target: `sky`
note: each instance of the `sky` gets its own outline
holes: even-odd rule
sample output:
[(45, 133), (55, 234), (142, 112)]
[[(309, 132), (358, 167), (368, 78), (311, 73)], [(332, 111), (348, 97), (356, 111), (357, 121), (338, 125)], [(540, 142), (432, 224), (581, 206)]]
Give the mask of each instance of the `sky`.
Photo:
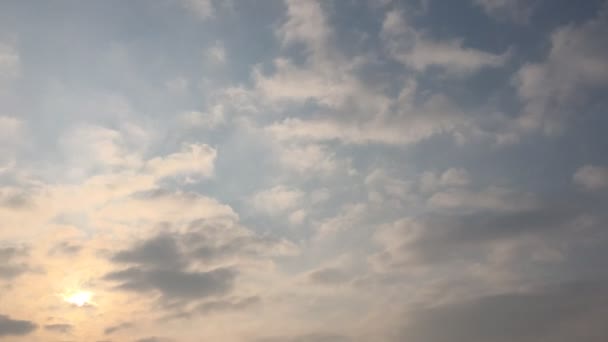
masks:
[(608, 340), (608, 211), (608, 2), (601, 0), (324, 0), (179, 0), (37, 1), (7, 0), (0, 2), (0, 341), (224, 342), (541, 342), (603, 342)]

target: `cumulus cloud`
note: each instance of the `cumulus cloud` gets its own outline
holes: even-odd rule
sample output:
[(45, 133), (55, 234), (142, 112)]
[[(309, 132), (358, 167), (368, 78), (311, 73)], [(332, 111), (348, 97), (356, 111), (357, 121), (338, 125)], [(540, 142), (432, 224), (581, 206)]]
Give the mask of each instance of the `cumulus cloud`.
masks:
[(182, 146), (181, 151), (162, 157), (157, 157), (152, 159), (147, 162), (148, 169), (156, 176), (160, 178), (178, 175), (190, 175), (208, 177), (213, 174), (214, 162), (217, 155), (217, 151), (208, 145), (202, 144), (188, 144)]
[(514, 0), (473, 0), (474, 4), (482, 9), (484, 12), (493, 17), (501, 20), (508, 19), (518, 23), (527, 23), (537, 6), (538, 1)]
[(62, 255), (71, 256), (76, 255), (81, 251), (83, 247), (81, 245), (67, 241), (61, 241), (56, 244), (49, 250), (49, 254), (54, 255)]
[(308, 274), (308, 277), (311, 282), (323, 285), (337, 285), (345, 283), (352, 279), (352, 275), (347, 272), (339, 267), (325, 267), (313, 271)]
[(214, 269), (207, 272), (192, 272), (176, 270), (162, 269), (145, 269), (136, 267), (132, 267), (123, 270), (112, 272), (106, 275), (105, 279), (119, 282), (118, 288), (129, 291), (133, 291), (137, 293), (141, 293), (152, 290), (160, 291), (166, 299), (173, 299), (204, 298), (209, 296), (226, 294), (231, 288), (236, 274), (233, 270), (225, 268)]
[(219, 105), (214, 105), (208, 113), (205, 113), (197, 111), (188, 111), (180, 114), (179, 119), (182, 124), (186, 127), (191, 128), (202, 128), (211, 129), (215, 128), (224, 123), (225, 119), (224, 114), (224, 110), (223, 106)]
[(138, 339), (134, 342), (172, 342), (175, 340), (167, 338), (159, 337), (151, 336), (153, 337), (147, 337)]
[(10, 116), (0, 116), (0, 149), (3, 145), (16, 142), (22, 132), (24, 123), (20, 119)]
[(226, 52), (224, 47), (220, 42), (216, 42), (216, 44), (212, 46), (207, 50), (206, 55), (208, 59), (209, 60), (213, 62), (213, 63), (222, 64), (226, 62)]
[(386, 200), (391, 201), (398, 201), (395, 204), (399, 205), (401, 201), (407, 200), (411, 196), (410, 191), (411, 184), (406, 181), (398, 179), (387, 174), (386, 170), (380, 169), (376, 169), (367, 175), (364, 181), (366, 186), (368, 189), (368, 198), (373, 202), (384, 203)]
[(599, 190), (608, 187), (608, 168), (600, 166), (589, 165), (585, 165), (576, 170), (575, 174), (573, 175), (573, 179), (575, 183), (589, 190)]
[(569, 114), (574, 111), (587, 90), (597, 89), (608, 85), (608, 70), (607, 66), (608, 54), (608, 45), (600, 38), (606, 35), (608, 31), (608, 10), (604, 7), (596, 17), (581, 24), (573, 24), (560, 27), (552, 33), (550, 41), (551, 47), (544, 61), (539, 63), (527, 63), (518, 71), (513, 81), (518, 93), (524, 104), (524, 113), (519, 119), (519, 125), (525, 129), (538, 128), (543, 128), (548, 132), (553, 132), (561, 130), (562, 120)]
[(261, 301), (260, 297), (256, 296), (249, 296), (251, 297), (240, 298), (232, 300), (228, 300), (208, 301), (199, 305), (195, 309), (196, 312), (203, 314), (219, 313), (223, 312), (240, 311), (256, 305), (260, 303)]
[(337, 342), (345, 342), (352, 341), (352, 339), (344, 335), (335, 334), (327, 333), (311, 333), (302, 335), (290, 336), (270, 337), (257, 339), (256, 342), (276, 342), (280, 341), (299, 342)]
[(66, 334), (70, 333), (73, 329), (73, 326), (70, 324), (48, 324), (44, 326), (45, 330)]
[(9, 316), (5, 315), (0, 315), (0, 336), (20, 336), (27, 335), (31, 333), (38, 328), (35, 323), (25, 320), (13, 319)]
[[(435, 265), (465, 260), (473, 260), (486, 257), (498, 249), (506, 242), (525, 243), (540, 236), (540, 243), (549, 241), (549, 237), (558, 236), (577, 229), (578, 219), (584, 216), (585, 211), (578, 207), (564, 204), (542, 203), (530, 203), (526, 206), (519, 205), (514, 207), (510, 205), (494, 207), (485, 205), (481, 200), (475, 208), (462, 212), (448, 213), (439, 211), (431, 212), (423, 217), (411, 218), (403, 218), (378, 230), (374, 239), (383, 247), (382, 251), (374, 256), (374, 260), (379, 265), (390, 265), (397, 268)], [(518, 197), (511, 197), (516, 202)]]
[(84, 170), (82, 172), (94, 172), (100, 169), (114, 168), (137, 167), (140, 162), (139, 156), (130, 150), (124, 134), (119, 130), (104, 127), (95, 125), (76, 125), (60, 139), (60, 145), (65, 152), (66, 158), (73, 167)]
[[(310, 118), (290, 117), (266, 125), (265, 130), (281, 143), (292, 142), (306, 143), (335, 142), (360, 145), (369, 144), (410, 145), (440, 134), (450, 134), (462, 141), (482, 131), (470, 116), (460, 111), (455, 103), (439, 92), (419, 100), (415, 80), (409, 77), (397, 98), (390, 97), (381, 89), (369, 86), (360, 75), (361, 70), (371, 62), (363, 57), (348, 57), (336, 48), (330, 24), (327, 20), (328, 15), (317, 2), (308, 2), (296, 5), (292, 2), (287, 2), (287, 21), (279, 30), (280, 36), (285, 37), (287, 43), (297, 42), (309, 47), (302, 63), (295, 63), (291, 58), (281, 57), (274, 59), (274, 71), (264, 72), (258, 68), (254, 69), (253, 76), (255, 87), (251, 92), (259, 93), (273, 112), (292, 106), (314, 102), (335, 115), (314, 115)], [(465, 74), (487, 67), (502, 66), (508, 57), (508, 52), (498, 55), (462, 47), (461, 41), (439, 42), (424, 39), (417, 31), (415, 36), (420, 36), (420, 43), (408, 60), (414, 69), (421, 71), (434, 64), (457, 74)], [(394, 56), (402, 55), (399, 45), (410, 28), (406, 26), (398, 12), (391, 12), (386, 19), (384, 37)], [(313, 22), (318, 23), (319, 28), (310, 28), (302, 18), (307, 18), (307, 23)]]
[(508, 293), (481, 297), (466, 301), (461, 301), (421, 310), (410, 315), (411, 319), (404, 324), (399, 339), (415, 342), (479, 341), (498, 342), (514, 340), (528, 342), (547, 340), (562, 342), (577, 340), (583, 340), (593, 342), (603, 340), (608, 332), (601, 318), (607, 313), (604, 304), (607, 298), (604, 284), (600, 282), (562, 284), (532, 291)]
[(387, 13), (383, 23), (382, 34), (388, 52), (391, 57), (416, 71), (423, 72), (429, 68), (434, 66), (442, 68), (445, 72), (456, 74), (466, 74), (490, 67), (499, 67), (505, 64), (510, 55), (509, 51), (497, 54), (463, 46), (462, 40), (456, 39), (444, 41), (439, 41), (428, 38), (423, 33), (408, 25), (401, 12), (394, 10)]
[(214, 5), (212, 0), (179, 0), (178, 4), (180, 4), (185, 8), (190, 11), (201, 19), (205, 20), (213, 17), (214, 13)]
[(214, 199), (191, 192), (187, 193), (179, 191), (175, 192), (161, 189), (153, 189), (155, 190), (137, 192), (129, 196), (112, 201), (98, 211), (94, 213), (94, 217), (102, 221), (111, 221), (113, 220), (127, 222), (138, 223), (146, 222), (151, 223), (159, 223), (169, 220), (176, 223), (180, 222), (184, 223), (193, 221), (199, 219), (223, 219), (234, 220), (238, 217), (231, 207), (221, 203)]
[(237, 271), (229, 268), (217, 268), (204, 271), (189, 271), (187, 267), (190, 261), (178, 247), (173, 237), (162, 234), (129, 249), (117, 252), (112, 258), (113, 263), (131, 265), (129, 267), (108, 273), (103, 277), (107, 280), (117, 282), (118, 289), (140, 293), (148, 291), (159, 291), (166, 300), (204, 298), (210, 296), (225, 294), (232, 289)]
[(348, 204), (345, 204), (335, 216), (322, 220), (317, 227), (317, 238), (325, 238), (330, 237), (342, 232), (352, 229), (361, 223), (365, 218), (367, 207), (364, 203), (352, 203)]
[(301, 190), (282, 186), (276, 186), (267, 190), (263, 190), (253, 195), (251, 201), (255, 209), (270, 215), (275, 215), (283, 213), (298, 206), (301, 202), (303, 200), (304, 194)]
[(4, 42), (0, 41), (0, 85), (6, 81), (10, 81), (20, 75), (21, 71), (21, 59), (19, 54), (15, 46), (9, 42)]
[(30, 270), (30, 266), (22, 260), (25, 257), (27, 257), (27, 250), (22, 248), (8, 247), (0, 247), (0, 280), (10, 280)]
[[(554, 7), (516, 0), (473, 0), (447, 8), (425, 0), (405, 2), (310, 1), (258, 2), (181, 0), (159, 6), (142, 1), (123, 6), (76, 1), (68, 11), (59, 3), (62, 25), (47, 25), (49, 11), (35, 11), (37, 20), (31, 21), (32, 4), (0, 4), (1, 25), (0, 44), (0, 301), (10, 316), (0, 314), (0, 338), (48, 341), (62, 337), (73, 340), (178, 341), (353, 341), (470, 342), (606, 340), (605, 315), (606, 203), (608, 172), (602, 159), (606, 73), (606, 7), (593, 15), (594, 4), (581, 9), (564, 1), (564, 15), (554, 16)], [(502, 25), (483, 17), (483, 13), (525, 25)], [(90, 297), (92, 304), (71, 305), (71, 296)], [(486, 32), (503, 29), (499, 39), (487, 39)], [(459, 20), (443, 20), (454, 8)], [(569, 130), (549, 138), (539, 133)]]
[(455, 186), (463, 186), (468, 185), (471, 181), (468, 173), (465, 169), (459, 168), (450, 168), (441, 175), (440, 182), (442, 185)]
[(321, 3), (317, 1), (299, 1), (289, 0), (285, 2), (287, 7), (287, 19), (277, 32), (279, 36), (285, 44), (296, 42), (301, 42), (306, 44), (312, 49), (321, 49), (328, 39), (331, 32), (325, 15), (321, 7)]
[(132, 328), (136, 325), (130, 322), (124, 322), (118, 324), (107, 327), (104, 330), (104, 334), (109, 335), (119, 331)]
[(428, 203), (433, 207), (450, 208), (470, 208), (477, 209), (482, 208), (503, 211), (519, 210), (534, 207), (536, 204), (536, 199), (530, 194), (524, 194), (502, 187), (490, 187), (477, 191), (466, 189), (450, 189), (436, 192), (428, 199)]
[[(257, 235), (243, 228), (234, 226), (230, 223), (199, 222), (193, 221), (184, 232), (166, 231), (142, 240), (128, 248), (114, 253), (110, 260), (117, 265), (124, 265), (105, 275), (104, 279), (117, 284), (116, 289), (138, 293), (151, 292), (159, 293), (163, 302), (167, 304), (180, 302), (184, 300), (194, 300), (217, 297), (230, 293), (240, 272), (239, 267), (257, 258), (289, 254), (294, 252), (295, 246), (285, 241)], [(223, 266), (226, 260), (230, 260), (229, 266)]]
[(278, 150), (280, 163), (287, 168), (303, 175), (330, 175), (341, 169), (348, 169), (348, 162), (344, 160), (340, 160), (328, 147), (321, 144), (310, 143), (304, 144), (281, 144)]
[(450, 133), (460, 129), (465, 129), (469, 124), (468, 120), (460, 115), (451, 105), (449, 100), (441, 96), (433, 96), (416, 109), (403, 113), (399, 113), (393, 117), (378, 121), (373, 118), (363, 119), (359, 121), (340, 121), (333, 119), (321, 118), (310, 120), (304, 120), (297, 118), (288, 118), (280, 122), (274, 123), (266, 127), (266, 130), (280, 141), (306, 141), (329, 142), (336, 141), (348, 144), (362, 145), (369, 144), (410, 145), (443, 133)]

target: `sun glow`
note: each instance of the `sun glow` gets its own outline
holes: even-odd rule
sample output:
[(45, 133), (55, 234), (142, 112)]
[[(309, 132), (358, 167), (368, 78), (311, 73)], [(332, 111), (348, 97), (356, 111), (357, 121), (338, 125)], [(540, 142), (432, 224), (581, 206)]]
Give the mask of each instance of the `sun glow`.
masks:
[(75, 305), (79, 307), (83, 307), (83, 306), (92, 304), (91, 300), (92, 298), (92, 293), (87, 291), (78, 291), (63, 296), (64, 300), (69, 303)]

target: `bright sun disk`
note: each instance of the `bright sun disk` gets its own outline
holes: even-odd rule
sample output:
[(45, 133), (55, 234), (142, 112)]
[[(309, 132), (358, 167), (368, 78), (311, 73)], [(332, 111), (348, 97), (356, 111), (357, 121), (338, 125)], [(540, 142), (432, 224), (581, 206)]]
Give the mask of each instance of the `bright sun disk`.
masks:
[(80, 291), (72, 293), (66, 296), (64, 296), (64, 300), (69, 303), (77, 306), (80, 307), (91, 303), (92, 293), (87, 291)]

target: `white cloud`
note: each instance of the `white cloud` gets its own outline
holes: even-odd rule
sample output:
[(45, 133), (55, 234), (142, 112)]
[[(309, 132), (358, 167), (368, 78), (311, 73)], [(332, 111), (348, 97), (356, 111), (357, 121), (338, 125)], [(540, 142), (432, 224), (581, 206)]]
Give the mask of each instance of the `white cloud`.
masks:
[(214, 163), (218, 152), (213, 148), (205, 144), (194, 144), (184, 144), (179, 152), (173, 153), (164, 157), (156, 157), (146, 162), (146, 169), (159, 178), (180, 175), (189, 175), (194, 176), (209, 177), (213, 175), (214, 167)]
[(306, 48), (304, 63), (295, 63), (291, 60), (283, 57), (274, 58), (274, 72), (267, 74), (262, 72), (259, 68), (255, 68), (252, 76), (255, 82), (255, 92), (272, 106), (313, 101), (319, 104), (333, 109), (344, 110), (347, 105), (355, 107), (357, 111), (364, 111), (369, 115), (373, 115), (386, 109), (388, 102), (385, 96), (370, 89), (355, 76), (354, 72), (366, 59), (362, 57), (347, 57), (338, 50), (332, 40), (332, 31), (326, 14), (318, 1), (295, 1), (287, 0), (286, 4), (287, 8), (287, 19), (278, 29), (276, 34), (284, 45), (295, 43), (303, 44)]
[(251, 199), (251, 202), (254, 208), (259, 211), (271, 215), (277, 215), (282, 214), (289, 210), (296, 208), (300, 204), (304, 197), (304, 194), (301, 190), (280, 185), (269, 189), (261, 191), (253, 195)]
[[(430, 22), (413, 11), (430, 1), (385, 2), (386, 9), (343, 1), (288, 0), (286, 18), (276, 18), (281, 4), (236, 2), (232, 14), (220, 9), (228, 0), (180, 1), (198, 7), (200, 18), (218, 17), (205, 23), (183, 10), (161, 12), (166, 7), (139, 2), (126, 10), (141, 10), (142, 18), (118, 16), (111, 34), (85, 34), (102, 30), (98, 21), (66, 20), (68, 27), (42, 26), (51, 41), (62, 43), (62, 34), (69, 27), (70, 51), (53, 50), (50, 57), (73, 56), (69, 65), (45, 57), (46, 45), (26, 44), (22, 59), (25, 78), (6, 94), (0, 92), (0, 116), (0, 127), (0, 165), (0, 243), (32, 242), (32, 256), (23, 256), (23, 264), (38, 269), (8, 283), (0, 279), (3, 303), (13, 317), (27, 317), (41, 326), (31, 337), (43, 341), (57, 339), (43, 325), (74, 324), (70, 340), (104, 340), (103, 328), (122, 325), (126, 317), (137, 317), (130, 328), (116, 332), (115, 338), (129, 340), (156, 335), (178, 340), (238, 341), (243, 338), (262, 341), (399, 341), (401, 328), (441, 306), (447, 298), (484, 295), (484, 291), (500, 292), (513, 284), (524, 290), (531, 284), (511, 281), (528, 277), (538, 282), (598, 273), (604, 242), (602, 197), (581, 191), (568, 194), (551, 176), (528, 188), (557, 190), (556, 208), (539, 208), (537, 197), (520, 190), (483, 186), (485, 181), (503, 184), (519, 180), (516, 167), (555, 144), (547, 140), (531, 149), (495, 149), (487, 144), (453, 145), (500, 128), (514, 116), (482, 113), (477, 101), (496, 103), (498, 113), (517, 106), (500, 81), (501, 71), (482, 81), (485, 95), (498, 86), (499, 96), (480, 99), (479, 84), (469, 88), (461, 77), (480, 70), (502, 66), (504, 55), (461, 40), (438, 39), (395, 12), (386, 16), (384, 41), (373, 40), (386, 10), (397, 7), (444, 33), (486, 28), (465, 26), (452, 30), (452, 22)], [(75, 283), (91, 291), (104, 316), (78, 324), (68, 320), (81, 314), (50, 294), (62, 292)], [(571, 173), (573, 183), (587, 189), (608, 189), (606, 163), (599, 161)], [(560, 72), (589, 77), (588, 72), (552, 69), (538, 63), (540, 83), (527, 78), (524, 93), (542, 97)], [(216, 266), (231, 269), (217, 296), (192, 297), (192, 289), (204, 286)], [(6, 23), (25, 43), (40, 29), (17, 12), (13, 23)], [(162, 35), (119, 35), (152, 19), (168, 30)], [(120, 56), (112, 52), (113, 63), (106, 66), (104, 53), (97, 50), (115, 37), (122, 42)], [(577, 136), (576, 151), (597, 148), (597, 136)], [(236, 58), (222, 49), (244, 41), (252, 48)], [(238, 212), (218, 199), (239, 204), (253, 230), (241, 225)], [(82, 74), (80, 58), (95, 56), (96, 67)], [(61, 13), (89, 16), (90, 6), (73, 3), (78, 9)], [(481, 165), (489, 154), (507, 169)], [(537, 37), (533, 35), (521, 46), (519, 36), (512, 42), (527, 50)], [(82, 168), (81, 178), (64, 180), (63, 175)], [(5, 151), (15, 150), (14, 163), (3, 163)], [(179, 36), (172, 49), (157, 42)], [(395, 55), (406, 67), (385, 55), (392, 43)], [(99, 278), (110, 273), (119, 282), (107, 283)], [(14, 140), (25, 140), (23, 151), (10, 145)], [(114, 87), (114, 92), (99, 96), (99, 88)], [(579, 243), (585, 247), (580, 258), (573, 246)], [(593, 58), (595, 50), (584, 50), (582, 58)], [(0, 271), (13, 273), (14, 260)], [(263, 14), (262, 26), (249, 16)], [(57, 154), (52, 146), (64, 133)], [(211, 32), (211, 38), (209, 50), (201, 50)], [(516, 309), (528, 309), (525, 296)], [(450, 309), (439, 323), (453, 319)], [(536, 51), (515, 51), (523, 58)], [(438, 7), (427, 7), (432, 20)], [(206, 179), (204, 184), (193, 184), (190, 179)], [(596, 36), (598, 52), (605, 45)], [(18, 7), (0, 5), (10, 12)], [(343, 255), (349, 260), (331, 262)], [(573, 32), (584, 25), (570, 25)], [(278, 39), (278, 47), (267, 40)]]
[(519, 126), (524, 129), (531, 129), (542, 128), (549, 133), (561, 130), (563, 119), (575, 108), (576, 104), (583, 102), (587, 90), (608, 85), (608, 44), (604, 44), (605, 38), (608, 34), (608, 7), (605, 7), (597, 17), (580, 25), (571, 24), (555, 30), (551, 36), (551, 48), (544, 62), (526, 64), (518, 72), (513, 81), (520, 97), (524, 103), (524, 113), (518, 120)]
[[(270, 124), (266, 128), (278, 141), (316, 142), (339, 141), (346, 144), (365, 144), (374, 143), (396, 145), (412, 144), (442, 133), (449, 133), (461, 141), (477, 135), (480, 131), (469, 116), (462, 113), (454, 103), (441, 94), (432, 94), (417, 102), (416, 82), (412, 79), (406, 80), (406, 85), (397, 99), (391, 99), (380, 89), (371, 87), (358, 77), (358, 67), (369, 62), (366, 57), (346, 58), (331, 42), (331, 34), (326, 15), (317, 2), (288, 2), (288, 20), (279, 30), (279, 36), (284, 38), (284, 43), (299, 42), (310, 47), (303, 63), (294, 63), (290, 59), (278, 58), (274, 61), (275, 71), (267, 74), (255, 67), (253, 74), (255, 88), (251, 91), (258, 94), (270, 108), (287, 109), (290, 104), (304, 104), (310, 101), (327, 108), (332, 114), (347, 113), (349, 115), (335, 115), (330, 118), (326, 115), (313, 115), (311, 119), (288, 118)], [(504, 56), (486, 54), (470, 49), (458, 48), (447, 51), (453, 54), (445, 64), (456, 63), (454, 67), (448, 65), (454, 72), (465, 72), (480, 66), (502, 64)], [(408, 29), (401, 24), (399, 14), (395, 12), (387, 17), (385, 27), (391, 37), (399, 40)], [(441, 45), (420, 40), (422, 49), (418, 49), (417, 54), (425, 54), (426, 47), (434, 48)], [(305, 24), (304, 18), (315, 18), (308, 20), (324, 27), (314, 31)], [(421, 56), (420, 60), (429, 60), (428, 56)], [(444, 55), (442, 49), (438, 55)], [(469, 57), (474, 61), (469, 63)]]
[(11, 116), (0, 116), (0, 148), (2, 148), (4, 144), (11, 144), (16, 142), (21, 136), (24, 124), (22, 120)]
[(498, 19), (510, 19), (518, 23), (523, 23), (527, 22), (534, 11), (538, 1), (534, 0), (473, 0), (473, 3), (489, 15)]
[(347, 169), (349, 166), (347, 161), (340, 161), (328, 147), (319, 144), (311, 143), (307, 144), (292, 144), (284, 146), (281, 144), (278, 151), (280, 163), (288, 169), (296, 172), (302, 175), (318, 175), (323, 176), (332, 174), (341, 169)]
[(468, 125), (463, 117), (449, 103), (445, 98), (437, 96), (430, 99), (413, 113), (406, 113), (397, 117), (388, 119), (374, 118), (357, 121), (340, 121), (333, 119), (320, 119), (304, 120), (297, 118), (290, 118), (269, 125), (266, 129), (279, 140), (322, 141), (339, 141), (346, 144), (363, 144), (376, 143), (392, 145), (406, 145), (416, 143), (440, 133), (448, 133), (453, 131), (459, 126), (463, 128)]
[(215, 63), (220, 64), (224, 64), (226, 61), (226, 52), (224, 46), (220, 42), (216, 42), (213, 46), (208, 49), (206, 53), (207, 59)]
[(184, 7), (189, 10), (200, 18), (203, 19), (207, 19), (213, 17), (214, 13), (214, 8), (212, 0), (179, 0)]
[(184, 126), (192, 128), (203, 128), (212, 129), (217, 127), (225, 122), (224, 106), (220, 104), (215, 104), (217, 105), (212, 106), (209, 111), (205, 113), (197, 111), (190, 111), (184, 112), (179, 115), (179, 120)]
[(364, 182), (368, 191), (368, 199), (373, 202), (382, 203), (386, 201), (390, 201), (397, 206), (402, 205), (402, 201), (406, 200), (411, 196), (410, 191), (410, 183), (406, 181), (393, 177), (387, 173), (384, 169), (375, 169), (366, 176)]
[(461, 186), (468, 185), (470, 182), (469, 174), (465, 169), (459, 168), (450, 168), (441, 175), (440, 182), (442, 185), (451, 186)]
[(509, 50), (501, 54), (496, 54), (472, 48), (464, 47), (462, 39), (455, 39), (443, 41), (434, 40), (407, 24), (401, 12), (394, 10), (387, 13), (383, 25), (381, 35), (386, 45), (387, 51), (392, 58), (417, 71), (422, 72), (433, 66), (440, 67), (447, 72), (455, 74), (467, 74), (489, 67), (499, 67), (505, 64), (510, 55)]
[[(70, 173), (75, 176), (83, 176), (87, 173), (92, 172), (98, 172), (101, 170), (111, 168), (126, 168), (139, 167), (142, 161), (138, 149), (129, 149), (127, 138), (137, 139), (136, 134), (125, 134), (121, 131), (104, 127), (93, 125), (76, 125), (60, 138), (60, 145), (64, 153), (66, 158), (71, 165)], [(129, 127), (125, 126), (125, 130), (129, 130)]]
[(307, 212), (302, 209), (300, 209), (293, 212), (289, 215), (288, 219), (291, 224), (297, 225), (302, 224), (305, 220), (307, 216)]
[(584, 165), (578, 169), (573, 176), (573, 179), (575, 183), (589, 190), (599, 190), (608, 187), (608, 167), (597, 166), (591, 165)]
[(338, 106), (344, 102), (348, 96), (350, 96), (357, 86), (355, 80), (350, 76), (339, 69), (327, 68), (317, 65), (306, 67), (295, 66), (288, 60), (281, 58), (274, 60), (275, 72), (272, 76), (263, 75), (259, 70), (254, 70), (253, 77), (255, 81), (257, 90), (266, 98), (272, 102), (282, 102), (286, 101), (295, 102), (304, 102), (308, 100), (314, 100), (321, 104), (332, 107)]
[(145, 223), (150, 224), (168, 222), (186, 224), (196, 220), (205, 219), (226, 219), (233, 223), (238, 219), (238, 215), (234, 212), (230, 206), (221, 203), (214, 199), (193, 193), (164, 191), (160, 190), (123, 198), (110, 198), (108, 203), (99, 209), (92, 212), (92, 219), (99, 223), (119, 222), (136, 226)]
[(324, 220), (319, 223), (317, 229), (317, 239), (322, 239), (330, 237), (342, 232), (354, 229), (358, 225), (365, 219), (368, 207), (362, 203), (356, 203), (354, 204), (347, 204), (342, 207), (339, 213), (335, 216)]
[(328, 25), (327, 20), (322, 10), (320, 2), (314, 0), (310, 1), (286, 0), (285, 3), (287, 7), (287, 20), (280, 28), (277, 33), (282, 40), (284, 44), (298, 42), (307, 44), (312, 49), (322, 49), (330, 34), (330, 29)]
[(310, 200), (313, 205), (318, 204), (324, 203), (325, 202), (331, 197), (330, 192), (327, 188), (319, 188), (321, 189), (316, 189), (311, 192), (310, 196)]
[(190, 83), (186, 78), (182, 77), (176, 77), (176, 78), (169, 80), (165, 83), (167, 90), (172, 94), (177, 95), (181, 95), (186, 93), (189, 88), (190, 84)]
[(518, 192), (507, 188), (491, 186), (478, 191), (459, 188), (454, 188), (437, 192), (432, 195), (428, 200), (429, 205), (434, 208), (455, 209), (488, 209), (500, 211), (507, 211), (522, 210), (534, 207), (538, 202), (531, 194)]
[(435, 191), (438, 189), (449, 187), (463, 187), (469, 185), (471, 181), (468, 171), (461, 168), (450, 168), (439, 174), (434, 171), (425, 171), (420, 175), (419, 184), (419, 189), (423, 192), (430, 192)]
[(21, 69), (21, 60), (18, 52), (14, 46), (5, 42), (0, 42), (0, 82), (13, 80), (15, 78), (20, 75)]

